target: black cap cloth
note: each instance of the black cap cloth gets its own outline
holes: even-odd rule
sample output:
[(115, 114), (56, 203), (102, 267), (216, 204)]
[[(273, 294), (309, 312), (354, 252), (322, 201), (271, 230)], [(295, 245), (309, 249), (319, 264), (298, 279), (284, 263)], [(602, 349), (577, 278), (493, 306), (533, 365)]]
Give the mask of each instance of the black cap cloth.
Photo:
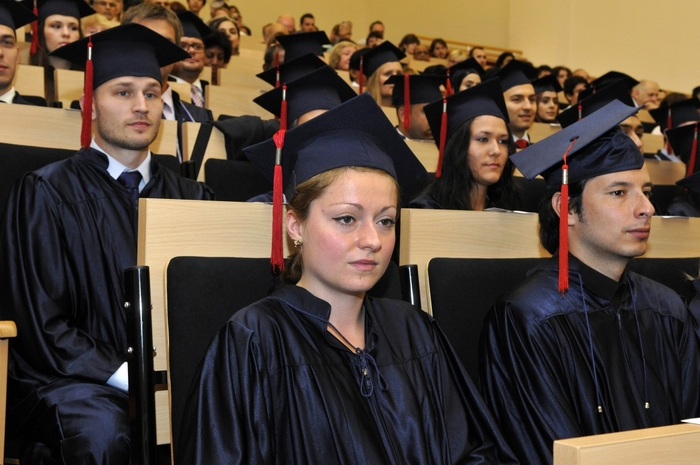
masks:
[(405, 104), (406, 90), (405, 84), (408, 80), (409, 104), (430, 103), (435, 102), (442, 99), (442, 93), (439, 87), (444, 84), (444, 77), (424, 74), (420, 75), (409, 75), (395, 75), (390, 77), (386, 82), (388, 84), (394, 84), (392, 95), (392, 105), (397, 108)]
[(190, 37), (202, 40), (207, 36), (211, 34), (212, 30), (196, 15), (189, 11), (183, 11), (177, 14), (178, 18), (179, 18), (183, 28), (183, 37)]
[(481, 79), (484, 74), (484, 68), (472, 57), (468, 58), (468, 59), (458, 63), (448, 68), (451, 84), (454, 91), (458, 91), (461, 83), (468, 74), (478, 74)]
[(595, 112), (614, 100), (618, 100), (628, 106), (635, 106), (626, 85), (623, 80), (617, 80), (598, 91), (582, 99), (579, 99), (578, 103), (565, 110), (558, 115), (557, 119), (563, 128), (567, 127), (579, 120)]
[(19, 28), (36, 20), (37, 18), (32, 12), (22, 4), (14, 0), (0, 0), (0, 24), (8, 27), (14, 30)]
[(496, 75), (500, 80), (502, 92), (505, 92), (509, 89), (516, 86), (526, 84), (531, 84), (531, 82), (537, 75), (536, 69), (529, 63), (522, 61), (513, 59), (496, 73)]
[[(38, 21), (42, 22), (52, 15), (60, 15), (72, 17), (79, 19), (83, 17), (95, 14), (95, 10), (91, 8), (89, 4), (83, 0), (36, 0), (36, 4), (38, 11)], [(29, 9), (33, 11), (35, 0), (23, 0), (23, 4)]]
[(699, 123), (694, 123), (666, 130), (665, 134), (673, 150), (673, 153), (679, 156), (686, 165), (686, 176), (696, 172), (700, 169), (697, 157), (698, 129)]
[(290, 61), (309, 53), (313, 54), (319, 57), (324, 57), (324, 46), (331, 44), (325, 32), (321, 31), (282, 35), (276, 38), (285, 51), (285, 61)]
[[(281, 157), (285, 193), (289, 199), (294, 193), (297, 185), (302, 183), (316, 175), (335, 168), (356, 166), (376, 168), (387, 172), (403, 185), (424, 179), (427, 175), (426, 170), (396, 131), (383, 112), (369, 94), (362, 94), (301, 125), (286, 131)], [(267, 176), (272, 179), (275, 165), (276, 147), (273, 140), (268, 140), (261, 143), (245, 148), (244, 153)]]
[[(280, 84), (290, 82), (302, 76), (320, 68), (327, 66), (327, 64), (317, 56), (311, 53), (307, 53), (293, 60), (286, 60), (279, 64), (279, 78)], [(277, 85), (277, 68), (272, 68), (255, 75), (259, 78), (273, 86)]]
[(546, 91), (559, 92), (563, 90), (556, 76), (551, 74), (532, 81), (533, 86), (536, 94), (539, 94)]
[(610, 71), (589, 83), (587, 91), (596, 92), (618, 80), (622, 80), (629, 92), (635, 86), (639, 84), (639, 81), (624, 73), (614, 71)]
[(692, 174), (681, 179), (676, 182), (676, 185), (688, 189), (696, 194), (700, 194), (700, 172), (696, 172)]
[(650, 114), (659, 125), (662, 132), (668, 129), (677, 127), (684, 123), (691, 122), (700, 121), (700, 114), (698, 111), (698, 101), (694, 97), (689, 99), (683, 100), (670, 105), (663, 105), (656, 109), (649, 110)]
[(257, 97), (253, 101), (279, 118), (281, 114), (283, 96), (286, 92), (287, 111), (287, 118), (290, 123), (305, 113), (315, 110), (328, 110), (335, 107), (357, 95), (354, 89), (347, 84), (330, 66), (325, 66), (286, 83), (286, 91), (282, 86), (271, 90)]
[(362, 55), (363, 59), (363, 74), (368, 78), (383, 65), (389, 62), (398, 62), (407, 56), (389, 41), (385, 41), (378, 46), (371, 49), (366, 53)]

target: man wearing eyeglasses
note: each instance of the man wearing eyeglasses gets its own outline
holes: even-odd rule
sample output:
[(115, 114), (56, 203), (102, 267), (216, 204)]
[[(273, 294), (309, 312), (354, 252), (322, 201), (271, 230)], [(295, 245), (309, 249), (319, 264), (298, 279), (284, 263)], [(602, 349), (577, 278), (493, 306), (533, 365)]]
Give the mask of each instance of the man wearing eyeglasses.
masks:
[(180, 20), (183, 28), (183, 34), (180, 40), (180, 46), (190, 54), (190, 58), (182, 61), (175, 64), (171, 75), (167, 80), (182, 83), (187, 83), (191, 85), (191, 93), (192, 103), (198, 107), (205, 108), (204, 99), (204, 89), (209, 83), (198, 78), (199, 77), (205, 65), (206, 58), (205, 58), (203, 38), (212, 32), (201, 19), (191, 12), (186, 11), (178, 14)]

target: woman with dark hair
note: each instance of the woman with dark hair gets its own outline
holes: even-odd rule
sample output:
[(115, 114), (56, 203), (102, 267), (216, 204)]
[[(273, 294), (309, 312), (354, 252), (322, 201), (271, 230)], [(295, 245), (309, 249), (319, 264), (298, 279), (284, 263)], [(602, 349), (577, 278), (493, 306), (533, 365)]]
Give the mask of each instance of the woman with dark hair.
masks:
[(206, 65), (212, 67), (212, 71), (214, 72), (218, 69), (226, 68), (232, 55), (231, 44), (228, 37), (223, 32), (215, 31), (204, 39)]
[[(281, 157), (288, 208), (285, 216), (286, 230), (296, 249), (283, 276), (286, 284), (267, 297), (235, 313), (211, 343), (190, 391), (175, 459), (179, 463), (218, 464), (228, 463), (361, 464), (398, 463), (443, 464), (472, 463), (516, 463), (475, 387), (432, 317), (405, 302), (367, 296), (367, 292), (378, 282), (389, 264), (394, 246), (399, 203), (398, 186), (427, 174), (370, 96), (360, 95), (304, 124), (286, 132)], [(276, 146), (271, 140), (245, 149), (246, 155), (269, 176), (274, 171)]]
[(209, 21), (208, 25), (211, 30), (220, 32), (225, 34), (231, 45), (231, 55), (236, 56), (240, 54), (239, 50), (240, 42), (240, 33), (239, 28), (235, 21), (231, 17), (223, 16), (219, 16)]
[(572, 72), (569, 68), (562, 66), (558, 66), (553, 68), (551, 74), (555, 76), (558, 82), (560, 87), (563, 88), (566, 80), (572, 76)]
[(446, 139), (441, 141), (437, 135), (441, 134), (443, 102), (439, 101), (425, 106), (424, 110), (437, 144), (440, 149), (442, 164), (437, 167), (434, 180), (422, 195), (410, 202), (409, 208), (418, 208), (468, 210), (482, 210), (493, 207), (497, 207), (511, 210), (519, 207), (519, 199), (513, 179), (513, 166), (508, 156), (516, 151), (508, 125), (507, 111), (498, 79), (484, 83), (457, 93), (446, 98), (447, 120)]
[(497, 59), (496, 64), (496, 68), (502, 68), (512, 60), (515, 58), (513, 53), (509, 52), (502, 52)]
[(535, 90), (537, 106), (537, 110), (535, 116), (535, 121), (552, 124), (556, 124), (559, 111), (559, 102), (558, 95), (562, 90), (555, 75), (550, 74), (536, 80), (532, 83)]
[(447, 55), (449, 54), (449, 50), (446, 41), (440, 38), (436, 38), (431, 42), (430, 49), (430, 55), (435, 58), (443, 59), (447, 59)]
[(416, 47), (420, 45), (420, 41), (415, 34), (406, 34), (401, 40), (398, 45), (398, 48), (407, 55), (413, 55)]
[(30, 64), (44, 67), (45, 81), (45, 93), (48, 106), (53, 106), (56, 100), (54, 74), (55, 69), (81, 69), (60, 58), (47, 56), (53, 51), (69, 43), (75, 42), (81, 38), (80, 19), (96, 13), (84, 0), (39, 0), (37, 4), (38, 10), (38, 35), (32, 42), (32, 50), (36, 51), (31, 55)]

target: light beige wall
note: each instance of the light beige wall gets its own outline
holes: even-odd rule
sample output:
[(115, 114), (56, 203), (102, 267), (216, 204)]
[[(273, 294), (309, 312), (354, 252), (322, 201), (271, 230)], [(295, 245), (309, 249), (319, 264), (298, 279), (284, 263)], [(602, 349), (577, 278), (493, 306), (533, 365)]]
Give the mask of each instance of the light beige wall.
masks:
[(663, 2), (647, 0), (511, 0), (509, 11), (509, 47), (524, 49), (527, 56), (536, 65), (544, 63), (553, 66), (563, 64), (572, 68), (584, 68), (592, 75), (600, 75), (610, 70), (622, 71), (638, 79), (651, 79), (659, 82), (662, 87), (687, 93), (700, 83), (700, 76), (696, 71), (694, 45), (700, 42), (700, 31), (697, 25), (700, 3), (696, 0), (670, 0)]
[(509, 0), (436, 0), (355, 0), (349, 1), (323, 0), (306, 0), (293, 2), (277, 0), (226, 0), (238, 6), (244, 16), (244, 22), (252, 31), (255, 36), (260, 36), (262, 25), (275, 21), (280, 13), (291, 13), (297, 22), (302, 14), (309, 12), (315, 16), (317, 26), (329, 33), (334, 25), (344, 20), (353, 21), (353, 40), (365, 39), (370, 23), (378, 19), (385, 23), (387, 39), (397, 44), (406, 32), (432, 36), (441, 36), (450, 39), (506, 47), (508, 40), (508, 14)]

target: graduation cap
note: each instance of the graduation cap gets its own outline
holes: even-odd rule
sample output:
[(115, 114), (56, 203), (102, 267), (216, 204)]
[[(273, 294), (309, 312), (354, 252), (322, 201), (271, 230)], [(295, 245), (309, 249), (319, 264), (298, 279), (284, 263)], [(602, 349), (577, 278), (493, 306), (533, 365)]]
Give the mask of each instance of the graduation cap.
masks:
[(324, 31), (311, 32), (282, 35), (276, 38), (285, 51), (285, 61), (289, 61), (309, 53), (313, 54), (319, 57), (324, 57), (324, 45), (331, 45), (330, 41)]
[(526, 84), (531, 84), (531, 82), (537, 75), (536, 69), (529, 63), (522, 61), (513, 59), (496, 73), (496, 75), (500, 80), (502, 92), (505, 92), (509, 89), (516, 86)]
[(441, 175), (442, 160), (446, 143), (463, 124), (477, 116), (488, 115), (499, 117), (507, 123), (509, 122), (508, 114), (500, 84), (499, 79), (493, 79), (481, 84), (457, 93), (425, 106), (424, 111), (433, 135), (440, 135), (434, 140), (439, 149), (439, 160), (435, 175), (438, 179)]
[(137, 23), (129, 23), (106, 30), (56, 49), (51, 55), (85, 67), (83, 126), (81, 134), (81, 147), (87, 147), (90, 142), (92, 95), (93, 90), (112, 79), (124, 76), (151, 77), (162, 84), (161, 67), (189, 58), (189, 53), (157, 33)]
[(278, 83), (284, 83), (289, 82), (320, 68), (327, 66), (327, 64), (317, 56), (311, 53), (308, 53), (293, 60), (286, 60), (276, 68), (269, 69), (256, 75), (259, 78), (275, 87)]
[(615, 100), (597, 111), (595, 118), (584, 118), (535, 144), (528, 147), (510, 157), (523, 176), (530, 180), (539, 174), (544, 177), (547, 188), (551, 190), (561, 189), (559, 260), (559, 291), (564, 292), (568, 287), (568, 227), (567, 223), (568, 201), (568, 184), (615, 172), (640, 169), (644, 163), (643, 156), (632, 140), (618, 127), (619, 123), (637, 112), (639, 108), (629, 106)]
[(202, 40), (207, 36), (211, 34), (212, 30), (196, 15), (189, 11), (182, 11), (176, 15), (182, 24), (183, 30), (183, 37), (190, 37)]
[(0, 24), (8, 27), (14, 30), (19, 28), (36, 20), (37, 18), (29, 9), (14, 0), (0, 0)]
[(461, 83), (468, 74), (478, 74), (481, 79), (485, 72), (482, 66), (472, 57), (471, 57), (466, 60), (455, 64), (447, 69), (446, 73), (449, 78), (449, 87), (452, 87), (448, 91), (448, 95), (451, 95), (454, 91), (458, 91)]
[(280, 87), (271, 90), (257, 97), (253, 101), (279, 118), (281, 117), (283, 96), (286, 93), (287, 117), (288, 122), (294, 121), (305, 113), (315, 110), (328, 110), (356, 96), (355, 90), (351, 87), (329, 66), (324, 66), (293, 80), (286, 82), (286, 92)]
[(357, 59), (359, 62), (358, 68), (360, 72), (358, 80), (359, 88), (359, 92), (362, 93), (364, 89), (364, 77), (370, 78), (382, 65), (391, 62), (398, 62), (407, 56), (389, 41), (385, 41), (378, 46), (370, 49), (366, 52), (362, 54), (358, 54)]
[(32, 10), (37, 17), (39, 22), (44, 22), (50, 15), (60, 15), (72, 17), (79, 19), (96, 13), (94, 9), (84, 0), (23, 0), (23, 4), (28, 8)]
[(558, 93), (563, 90), (556, 76), (551, 74), (532, 81), (533, 86), (535, 90), (535, 94), (539, 94), (546, 91), (550, 91)]
[(699, 124), (697, 122), (692, 124), (682, 126), (666, 130), (665, 134), (672, 148), (674, 154), (678, 155), (686, 166), (686, 176), (689, 176), (699, 170), (697, 157), (698, 135), (698, 128)]
[(444, 81), (443, 77), (432, 75), (411, 75), (405, 74), (391, 76), (385, 83), (394, 85), (392, 93), (392, 105), (397, 108), (404, 106), (404, 119), (403, 124), (406, 129), (410, 129), (410, 105), (414, 104), (429, 103), (441, 100), (443, 96), (440, 87)]
[(584, 93), (584, 97), (591, 93), (595, 93), (607, 86), (621, 79), (629, 92), (632, 88), (639, 84), (639, 82), (627, 74), (615, 71), (610, 71), (589, 83), (588, 88)]
[(628, 106), (635, 106), (626, 85), (623, 80), (617, 80), (599, 91), (579, 100), (577, 104), (563, 111), (557, 116), (557, 120), (561, 125), (564, 128), (602, 108), (607, 104), (615, 100), (618, 100)]
[(649, 112), (659, 126), (662, 132), (688, 122), (700, 121), (700, 114), (697, 109), (698, 101), (693, 98), (674, 103), (670, 105), (663, 105), (656, 109), (649, 110)]
[(700, 194), (700, 172), (696, 172), (692, 174), (681, 179), (676, 182), (676, 185), (687, 189), (697, 194)]
[[(294, 195), (296, 186), (323, 172), (342, 167), (354, 166), (375, 168), (387, 172), (403, 186), (426, 178), (428, 172), (408, 147), (370, 95), (362, 94), (301, 125), (287, 131), (283, 148), (278, 152), (274, 139), (244, 148), (244, 153), (265, 175), (274, 179), (274, 172), (281, 170), (283, 180), (282, 184), (288, 199)], [(273, 238), (272, 265), (276, 268), (282, 268), (282, 215), (281, 194), (273, 203)], [(278, 201), (279, 209), (275, 211)]]

